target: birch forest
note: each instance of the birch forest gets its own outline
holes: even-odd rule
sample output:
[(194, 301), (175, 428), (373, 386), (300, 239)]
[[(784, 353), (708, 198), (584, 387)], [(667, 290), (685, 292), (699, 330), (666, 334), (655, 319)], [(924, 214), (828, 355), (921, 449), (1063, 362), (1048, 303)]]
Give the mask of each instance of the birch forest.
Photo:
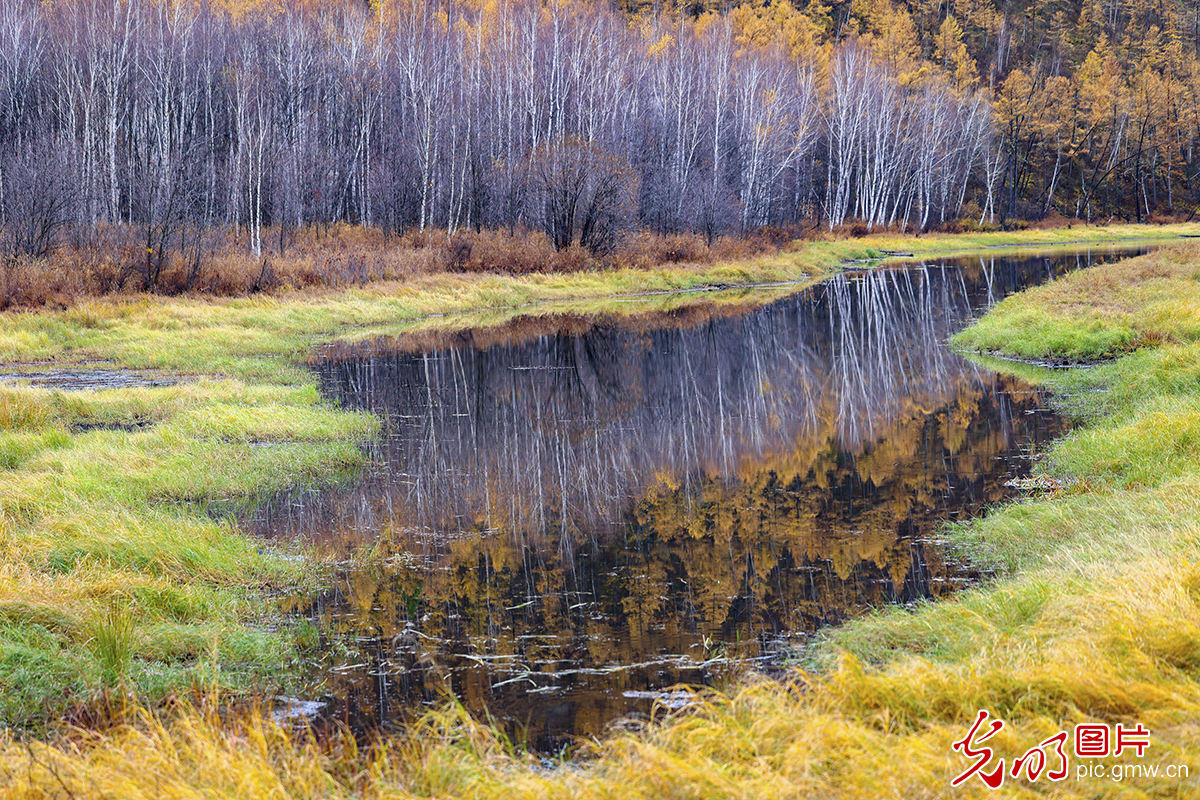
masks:
[(631, 231), (735, 236), (767, 227), (906, 231), (1006, 225), (1054, 214), (1089, 221), (1193, 215), (1199, 193), (1195, 147), (1200, 119), (1200, 5), (1194, 0), (863, 0), (798, 7), (785, 0), (721, 6), (700, 2), (679, 6), (556, 0), (277, 0), (256, 3), (179, 0), (5, 0), (0, 6), (0, 219), (6, 256), (45, 257), (67, 234), (121, 227), (139, 231), (152, 270), (208, 230), (235, 230), (255, 256), (291, 231), (342, 222), (394, 233), (431, 230), (539, 231), (556, 246), (605, 253)]

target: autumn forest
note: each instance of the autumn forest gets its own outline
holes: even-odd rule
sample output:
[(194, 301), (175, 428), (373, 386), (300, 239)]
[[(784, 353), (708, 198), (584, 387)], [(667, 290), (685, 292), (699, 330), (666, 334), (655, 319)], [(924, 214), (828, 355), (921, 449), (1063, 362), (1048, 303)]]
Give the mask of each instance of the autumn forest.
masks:
[(1143, 0), (902, 2), (859, 0), (828, 5), (753, 1), (733, 7), (512, 1), (226, 2), (140, 0), (11, 0), (0, 11), (0, 219), (6, 258), (42, 258), (65, 239), (125, 226), (148, 254), (143, 277), (149, 287), (165, 264), (197, 251), (205, 230), (234, 231), (249, 253), (262, 254), (264, 229), (282, 252), (290, 232), (343, 221), (385, 232), (497, 230), (543, 234), (554, 247), (604, 254), (631, 231), (735, 236), (770, 226), (790, 230), (914, 231), (1015, 225), (1053, 215), (1093, 222), (1191, 216), (1200, 198), (1195, 147), (1200, 130), (1200, 4)]

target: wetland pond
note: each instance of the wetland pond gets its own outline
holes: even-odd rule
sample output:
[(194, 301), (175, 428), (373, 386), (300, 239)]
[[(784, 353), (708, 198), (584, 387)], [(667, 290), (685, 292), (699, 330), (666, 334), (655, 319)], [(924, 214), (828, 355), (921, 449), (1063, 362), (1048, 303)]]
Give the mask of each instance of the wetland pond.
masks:
[(1003, 296), (1114, 255), (1110, 248), (1045, 256), (988, 256), (846, 274), (763, 307), (703, 304), (640, 316), (528, 315), (499, 326), (419, 333), (329, 346), (310, 362), (324, 393), (346, 407), (367, 410), (382, 420), (383, 434), (369, 447), (374, 466), (356, 482), (319, 490), (297, 489), (266, 499), (248, 513), (247, 525), (262, 536), (305, 538), (326, 552), (348, 554), (370, 546), (376, 557), (345, 562), (323, 595), (293, 599), (288, 609), (315, 621), (324, 647), (322, 715), (362, 730), (388, 729), (453, 692), (471, 713), (490, 718), (533, 749), (548, 753), (681, 700), (672, 686), (711, 684), (736, 671), (779, 669), (813, 633), (871, 609), (941, 597), (983, 577), (968, 561), (952, 557), (936, 537), (941, 523), (973, 517), (1015, 492), (1005, 484), (1028, 473), (1033, 455), (1066, 429), (1039, 389), (976, 366), (945, 347), (946, 338)]

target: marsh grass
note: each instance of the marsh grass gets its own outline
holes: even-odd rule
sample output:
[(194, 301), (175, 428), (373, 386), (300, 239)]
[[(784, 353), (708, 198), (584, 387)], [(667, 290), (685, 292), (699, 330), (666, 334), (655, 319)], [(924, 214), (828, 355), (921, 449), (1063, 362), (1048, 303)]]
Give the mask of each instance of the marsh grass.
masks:
[(16, 389), (0, 386), (0, 431), (16, 431), (40, 429), (49, 423), (51, 416), (51, 408), (34, 394)]
[(1190, 242), (1163, 249), (1147, 255), (1070, 274), (1022, 294), (1005, 299), (979, 323), (954, 337), (955, 344), (964, 349), (986, 352), (1000, 352), (1026, 358), (1047, 357), (1070, 361), (1110, 358), (1145, 347), (1195, 340), (1200, 334), (1200, 282), (1193, 277), (1200, 254), (1200, 246)]
[[(19, 457), (0, 486), (0, 676), (6, 722), (46, 718), (60, 709), (56, 695), (89, 696), (87, 676), (102, 674), (106, 659), (85, 647), (94, 609), (123, 609), (136, 621), (125, 673), (142, 706), (109, 725), (27, 746), (8, 733), (0, 734), (0, 781), (9, 796), (568, 797), (992, 797), (980, 784), (952, 791), (948, 781), (968, 764), (950, 748), (982, 707), (1010, 723), (990, 744), (1008, 757), (1079, 721), (1140, 722), (1153, 732), (1147, 763), (1188, 765), (1190, 780), (1127, 783), (1006, 781), (1005, 795), (1196, 797), (1200, 786), (1200, 462), (1195, 423), (1200, 386), (1200, 347), (1189, 304), (1199, 252), (1188, 246), (1103, 269), (1096, 280), (1067, 279), (1006, 301), (958, 341), (963, 345), (1040, 359), (1118, 356), (1091, 370), (1048, 370), (1007, 362), (991, 362), (1049, 384), (1082, 425), (1053, 447), (1042, 467), (1070, 487), (1052, 495), (1008, 504), (947, 534), (975, 562), (998, 570), (998, 579), (939, 603), (878, 613), (830, 631), (803, 656), (817, 672), (794, 672), (788, 682), (753, 681), (636, 734), (617, 734), (589, 745), (582, 761), (549, 770), (453, 705), (432, 713), (403, 734), (362, 746), (345, 737), (315, 740), (275, 724), (266, 709), (221, 717), (215, 709), (239, 704), (213, 692), (270, 686), (312, 631), (263, 631), (261, 590), (313, 580), (300, 563), (261, 551), (229, 525), (197, 516), (192, 504), (251, 494), (285, 480), (327, 478), (326, 458), (351, 462), (355, 440), (372, 432), (372, 421), (326, 408), (288, 361), (320, 338), (412, 318), (440, 303), (501, 305), (612, 288), (590, 276), (533, 275), (523, 284), (473, 276), (412, 293), (253, 299), (212, 303), (176, 300), (97, 304), (60, 314), (6, 316), (0, 326), (0, 349), (214, 370), (219, 365), (240, 376), (161, 388), (74, 395), (13, 389), (5, 430), (19, 437)], [(817, 275), (863, 244), (830, 243), (787, 265), (726, 266), (726, 275)], [(150, 423), (140, 431), (94, 431), (43, 444), (45, 432), (83, 419)], [(202, 686), (208, 699), (156, 707), (157, 701), (185, 686)], [(302, 457), (279, 458), (247, 443), (261, 439), (284, 442)], [(880, 237), (875, 249), (927, 246)], [(1078, 235), (1037, 231), (1028, 240)], [(970, 245), (991, 243), (993, 234), (979, 234)]]
[[(328, 481), (332, 469), (361, 467), (365, 459), (357, 444), (377, 429), (371, 417), (338, 411), (322, 401), (314, 388), (201, 379), (172, 386), (69, 393), (21, 387), (2, 390), (11, 430), (0, 432), (0, 611), (0, 721), (41, 732), (69, 709), (89, 702), (99, 689), (124, 685), (130, 693), (151, 701), (184, 690), (213, 673), (205, 655), (212, 642), (218, 645), (222, 689), (236, 692), (282, 680), (297, 651), (288, 622), (279, 621), (262, 592), (313, 584), (320, 566), (311, 559), (282, 558), (276, 550), (249, 539), (231, 523), (206, 516), (205, 508), (289, 484)], [(79, 423), (141, 425), (133, 429), (69, 431)]]
[(94, 655), (101, 671), (101, 675), (106, 687), (115, 687), (124, 682), (128, 672), (134, 648), (135, 625), (132, 617), (125, 609), (110, 609), (98, 613), (88, 622), (87, 629), (88, 639), (86, 644)]
[(431, 316), (482, 310), (504, 311), (546, 302), (614, 301), (618, 296), (792, 282), (795, 289), (813, 283), (850, 260), (867, 258), (868, 251), (894, 250), (926, 255), (962, 253), (973, 247), (1056, 245), (1077, 241), (1127, 241), (1155, 235), (1170, 236), (1199, 226), (1152, 227), (1127, 226), (1123, 228), (961, 236), (883, 237), (808, 243), (793, 251), (709, 264), (670, 264), (656, 269), (616, 268), (580, 272), (507, 275), (489, 273), (425, 274), (401, 281), (385, 280), (347, 290), (282, 290), (276, 294), (234, 298), (168, 297), (140, 295), (83, 300), (62, 312), (6, 313), (0, 322), (0, 362), (105, 360), (126, 367), (210, 375), (219, 374), (255, 383), (311, 385), (311, 379), (297, 365), (318, 342), (349, 335), (364, 328), (415, 323)]

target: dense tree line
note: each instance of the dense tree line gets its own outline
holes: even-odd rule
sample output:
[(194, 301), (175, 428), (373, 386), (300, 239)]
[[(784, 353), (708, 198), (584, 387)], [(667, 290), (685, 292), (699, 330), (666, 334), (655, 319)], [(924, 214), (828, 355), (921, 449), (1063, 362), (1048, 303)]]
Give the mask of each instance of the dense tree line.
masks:
[(763, 43), (747, 42), (733, 15), (707, 14), (697, 21), (665, 15), (634, 24), (607, 6), (565, 2), (431, 3), (413, 0), (379, 6), (340, 5), (315, 10), (296, 2), (239, 11), (170, 0), (11, 0), (0, 10), (0, 188), (10, 249), (43, 255), (63, 225), (125, 223), (145, 232), (148, 283), (173, 251), (187, 250), (189, 234), (217, 224), (248, 230), (254, 252), (262, 250), (262, 228), (270, 225), (284, 247), (289, 229), (338, 220), (393, 229), (539, 228), (560, 248), (575, 244), (603, 252), (629, 227), (716, 234), (817, 219), (920, 227), (955, 216), (992, 140), (991, 114), (985, 99), (936, 75), (907, 82), (868, 44), (851, 40), (828, 53), (787, 26)]
[(578, 0), (385, 0), (371, 4), (274, 0), (241, 5), (177, 0), (8, 0), (0, 8), (0, 211), (7, 254), (45, 255), (68, 228), (95, 230), (116, 222), (137, 230), (145, 248), (144, 280), (152, 287), (166, 262), (198, 253), (200, 232), (225, 225), (247, 233), (255, 255), (269, 226), (281, 251), (295, 228), (346, 221), (396, 232), (427, 228), (542, 230), (559, 249), (577, 245), (602, 253), (630, 228), (718, 235), (769, 226), (862, 224), (921, 230), (969, 215), (979, 222), (1058, 211), (1080, 217), (1188, 209), (1195, 196), (1197, 16), (1135, 0), (1084, 4), (1079, 18), (1030, 6), (1018, 35), (1015, 15), (984, 0), (894, 6), (887, 0), (836, 5), (749, 2), (726, 11), (703, 6), (620, 9)]
[(983, 179), (968, 188), (963, 214), (984, 220), (1039, 219), (1051, 213), (1092, 221), (1117, 218), (1140, 221), (1158, 215), (1193, 215), (1200, 200), (1200, 167), (1195, 153), (1200, 126), (1200, 3), (1195, 0), (865, 0), (812, 0), (800, 11), (762, 0), (751, 0), (731, 11), (746, 41), (766, 42), (798, 15), (815, 30), (811, 37), (827, 51), (848, 39), (868, 44), (903, 84), (923, 81), (929, 72), (939, 73), (961, 90), (979, 86), (991, 105), (994, 147), (981, 151)]

